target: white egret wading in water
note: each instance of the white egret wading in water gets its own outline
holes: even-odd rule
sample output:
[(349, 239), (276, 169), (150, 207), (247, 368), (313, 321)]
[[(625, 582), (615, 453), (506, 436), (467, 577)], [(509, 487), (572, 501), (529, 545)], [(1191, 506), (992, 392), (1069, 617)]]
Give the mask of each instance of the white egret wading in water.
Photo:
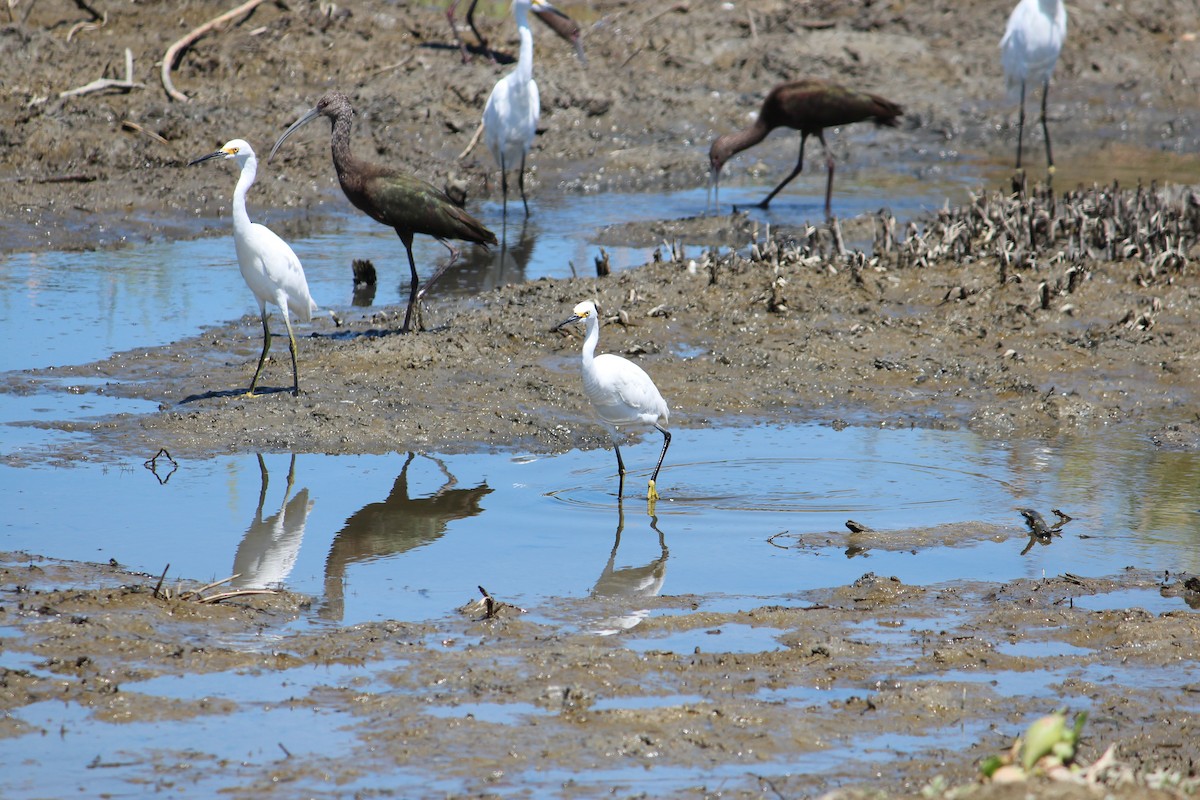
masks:
[(1053, 175), (1054, 169), (1046, 112), (1049, 81), (1061, 51), (1066, 36), (1067, 16), (1065, 7), (1061, 0), (1021, 0), (1010, 15), (1004, 35), (1000, 43), (1003, 67), (1010, 97), (1020, 97), (1016, 169), (1021, 170), (1026, 86), (1029, 81), (1042, 82), (1041, 120), (1045, 142), (1049, 175)]
[(624, 476), (626, 472), (618, 444), (617, 427), (636, 424), (651, 425), (664, 435), (662, 451), (648, 485), (648, 499), (652, 501), (659, 499), (656, 482), (671, 439), (671, 434), (664, 426), (668, 423), (669, 407), (650, 377), (641, 367), (622, 357), (612, 354), (594, 355), (599, 339), (600, 322), (596, 305), (591, 301), (583, 301), (574, 307), (573, 316), (559, 324), (558, 328), (582, 320), (586, 326), (586, 334), (582, 350), (582, 374), (584, 391), (613, 440), (620, 479), (618, 497), (623, 495)]
[(517, 24), (520, 43), (518, 62), (515, 68), (496, 83), (486, 102), (483, 118), (485, 143), (501, 171), (501, 177), (504, 217), (507, 212), (508, 171), (518, 168), (518, 182), (526, 217), (529, 213), (524, 184), (525, 162), (535, 137), (540, 114), (539, 90), (533, 76), (533, 39), (527, 16), (532, 5), (541, 5), (540, 0), (513, 0), (512, 9)]
[(263, 348), (247, 396), (255, 396), (255, 392), (271, 343), (266, 303), (272, 303), (279, 307), (287, 329), (293, 374), (293, 395), (299, 394), (296, 344), (289, 312), (293, 312), (306, 323), (319, 306), (312, 299), (300, 261), (288, 244), (264, 225), (251, 222), (246, 209), (246, 195), (256, 176), (257, 159), (251, 146), (245, 140), (235, 139), (228, 142), (219, 150), (189, 162), (189, 166), (215, 158), (234, 159), (241, 168), (232, 203), (234, 237), (241, 274), (258, 302), (263, 328)]

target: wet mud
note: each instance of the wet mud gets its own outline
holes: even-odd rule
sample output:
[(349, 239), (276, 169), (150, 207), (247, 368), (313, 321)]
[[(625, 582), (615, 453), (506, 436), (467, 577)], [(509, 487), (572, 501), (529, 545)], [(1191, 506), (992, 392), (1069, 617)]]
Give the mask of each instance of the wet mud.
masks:
[[(30, 664), (0, 669), (0, 708), (9, 711), (54, 697), (116, 722), (233, 714), (236, 703), (171, 701), (138, 693), (135, 682), (157, 675), (358, 663), (374, 674), (374, 688), (329, 687), (293, 701), (329, 709), (365, 743), (352, 758), (266, 759), (238, 770), (246, 794), (287, 796), (286, 785), (342, 785), (421, 763), (455, 795), (800, 797), (832, 790), (899, 796), (974, 786), (979, 760), (1007, 749), (1027, 719), (1080, 696), (1094, 707), (1079, 758), (1090, 763), (1115, 744), (1118, 762), (1098, 780), (1109, 796), (1163, 797), (1195, 786), (1196, 579), (1172, 571), (919, 588), (882, 575), (726, 614), (703, 610), (703, 597), (645, 597), (642, 623), (616, 638), (578, 627), (579, 599), (534, 619), (511, 608), (488, 620), (474, 603), (441, 619), (298, 632), (287, 627), (312, 601), (285, 593), (206, 602), (112, 565), (65, 563), (15, 553), (4, 558), (0, 606), (3, 651)], [(245, 318), (162, 348), (139, 349), (87, 365), (5, 374), (3, 392), (49, 391), (87, 377), (80, 390), (158, 401), (159, 413), (55, 424), (88, 437), (7, 463), (107, 461), (158, 452), (196, 458), (231, 452), (556, 451), (604, 444), (578, 386), (578, 333), (552, 330), (581, 298), (597, 298), (605, 316), (600, 348), (639, 359), (671, 403), (673, 429), (787, 419), (858, 425), (964, 427), (990, 437), (1058, 437), (1120, 425), (1143, 432), (1146, 447), (1196, 447), (1199, 200), (1188, 186), (1099, 186), (1037, 191), (1042, 174), (1031, 167), (1023, 199), (998, 186), (911, 226), (881, 215), (763, 231), (743, 216), (643, 221), (602, 232), (604, 242), (667, 243), (652, 264), (610, 276), (506, 286), (470, 299), (428, 296), (419, 333), (397, 335), (402, 307), (313, 323), (300, 341), (301, 396), (292, 398), (286, 350), (276, 347), (257, 399), (243, 397), (260, 344), (257, 321)], [(0, 245), (6, 250), (117, 247), (224, 227), (232, 185), (227, 176), (181, 166), (237, 135), (263, 150), (328, 88), (347, 90), (358, 109), (358, 153), (467, 190), (469, 201), (500, 192), (485, 151), (459, 159), (502, 64), (461, 64), (439, 8), (422, 5), (269, 4), (187, 49), (172, 76), (190, 102), (169, 101), (158, 81), (158, 61), (174, 40), (227, 8), (209, 2), (108, 8), (102, 20), (71, 4), (18, 4), (0, 33), (0, 55), (29, 66), (6, 82), (0, 179), (20, 200), (0, 207)], [(1006, 3), (563, 3), (585, 23), (588, 68), (543, 34), (537, 70), (545, 111), (528, 186), (538, 192), (702, 186), (710, 140), (747, 122), (769, 85), (809, 73), (872, 89), (906, 107), (900, 131), (844, 128), (833, 147), (848, 168), (935, 175), (959, 157), (1011, 158), (1014, 112), (1002, 95), (997, 45)], [(1185, 2), (1071, 5), (1071, 30), (1050, 98), (1061, 164), (1120, 166), (1113, 153), (1150, 150), (1179, 165), (1197, 150), (1197, 7)], [(293, 137), (260, 180), (252, 202), (273, 212), (281, 233), (315, 215), (344, 212), (323, 133)], [(1029, 530), (964, 524), (951, 529), (778, 538), (775, 547), (907, 548), (996, 539), (1022, 548)], [(775, 174), (794, 159), (794, 138), (744, 154), (725, 169)], [(127, 47), (141, 87), (61, 97), (98, 77), (123, 78)], [(1104, 604), (1113, 591), (1176, 599), (1167, 612)], [(708, 236), (714, 251), (680, 253), (668, 244), (681, 231)], [(189, 749), (169, 743), (152, 757), (163, 781)], [(1094, 796), (1095, 786), (1039, 783), (1039, 795)], [(504, 54), (516, 48), (499, 13), (486, 21)], [(976, 796), (1023, 796), (1027, 788), (987, 785)], [(746, 631), (766, 631), (770, 645), (738, 646)], [(0, 737), (31, 733), (5, 714)], [(812, 695), (802, 715), (785, 699)], [(839, 235), (873, 244), (842, 249)], [(695, 778), (656, 779), (656, 768)], [(623, 768), (646, 779), (610, 779)]]

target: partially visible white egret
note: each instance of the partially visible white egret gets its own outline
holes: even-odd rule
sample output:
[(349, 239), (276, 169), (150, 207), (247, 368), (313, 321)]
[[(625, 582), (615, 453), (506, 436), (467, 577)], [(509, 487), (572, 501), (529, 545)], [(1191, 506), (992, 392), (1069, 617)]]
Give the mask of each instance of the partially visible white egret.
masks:
[(216, 158), (234, 159), (241, 169), (232, 204), (234, 237), (241, 275), (255, 296), (259, 306), (264, 338), (263, 347), (247, 396), (253, 397), (271, 344), (266, 303), (271, 302), (280, 308), (287, 329), (293, 370), (293, 395), (299, 395), (296, 343), (288, 311), (294, 312), (303, 321), (310, 321), (318, 306), (312, 299), (300, 261), (288, 244), (264, 225), (251, 222), (246, 209), (246, 195), (256, 176), (257, 158), (251, 146), (245, 140), (235, 139), (228, 142), (219, 150), (189, 162), (189, 166)]
[(613, 440), (620, 478), (618, 497), (622, 496), (626, 471), (619, 448), (617, 427), (635, 424), (651, 425), (664, 435), (664, 443), (661, 453), (648, 485), (648, 499), (653, 502), (659, 498), (656, 481), (671, 440), (671, 433), (664, 427), (669, 421), (669, 408), (653, 381), (641, 367), (622, 357), (612, 354), (594, 355), (599, 339), (600, 322), (597, 307), (592, 301), (582, 301), (573, 308), (573, 316), (559, 324), (558, 328), (579, 321), (585, 321), (586, 334), (582, 350), (582, 374), (584, 391)]
[(504, 217), (507, 211), (507, 173), (519, 164), (518, 182), (526, 217), (529, 213), (524, 184), (525, 161), (535, 137), (540, 115), (540, 101), (538, 88), (533, 76), (533, 39), (527, 16), (531, 7), (543, 7), (549, 5), (541, 0), (513, 0), (512, 9), (518, 28), (520, 43), (519, 55), (516, 67), (496, 83), (488, 98), (483, 115), (485, 143), (501, 171)]
[(1063, 0), (1020, 0), (1008, 19), (1006, 30), (1000, 44), (1007, 87), (1010, 97), (1020, 101), (1016, 169), (1021, 170), (1026, 84), (1030, 81), (1040, 81), (1042, 85), (1041, 121), (1044, 134), (1049, 174), (1053, 176), (1054, 168), (1046, 113), (1049, 82), (1066, 37), (1067, 15)]

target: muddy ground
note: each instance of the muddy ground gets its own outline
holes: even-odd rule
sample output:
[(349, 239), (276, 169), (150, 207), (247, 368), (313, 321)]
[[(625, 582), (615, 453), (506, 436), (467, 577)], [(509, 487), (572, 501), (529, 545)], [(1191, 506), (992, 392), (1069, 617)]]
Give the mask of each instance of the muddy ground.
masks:
[[(704, 233), (722, 253), (675, 253), (615, 277), (512, 285), (466, 301), (430, 296), (419, 334), (396, 335), (401, 308), (301, 328), (302, 396), (290, 396), (285, 352), (277, 347), (259, 399), (241, 397), (259, 345), (257, 324), (248, 318), (172, 346), (120, 354), (100, 363), (4, 376), (4, 391), (28, 392), (73, 375), (110, 378), (99, 391), (161, 402), (161, 412), (89, 423), (90, 440), (37, 458), (106, 461), (168, 449), (179, 457), (255, 451), (370, 453), (400, 450), (560, 450), (603, 445), (577, 385), (578, 335), (550, 330), (580, 298), (597, 297), (606, 315), (601, 348), (639, 358), (669, 400), (676, 430), (743, 420), (812, 419), (845, 424), (969, 427), (986, 436), (1049, 438), (1121, 424), (1145, 432), (1145, 447), (1196, 446), (1199, 205), (1190, 189), (1039, 195), (1017, 202), (998, 186), (982, 187), (978, 203), (910, 228), (885, 216), (840, 222), (842, 234), (877, 243), (863, 253), (839, 253), (831, 227), (760, 231), (744, 217), (642, 222), (612, 235), (664, 238), (685, 227)], [(1090, 697), (1093, 711), (1080, 759), (1090, 762), (1114, 744), (1120, 764), (1100, 779), (1119, 797), (1180, 790), (1195, 776), (1195, 613), (1075, 609), (1073, 599), (1129, 587), (1187, 594), (1181, 577), (1140, 573), (926, 589), (875, 576), (773, 606), (727, 614), (689, 613), (694, 597), (659, 597), (633, 636), (743, 624), (781, 629), (785, 648), (757, 653), (723, 653), (717, 633), (699, 653), (642, 652), (572, 629), (568, 602), (560, 626), (530, 623), (517, 613), (482, 622), (476, 609), (435, 622), (374, 625), (317, 633), (284, 632), (268, 653), (240, 643), (305, 613), (306, 599), (284, 594), (209, 605), (152, 594), (154, 579), (107, 567), (7, 556), (3, 586), (4, 653), (33, 653), (37, 668), (4, 669), (0, 706), (9, 711), (54, 696), (115, 720), (169, 720), (231, 711), (221, 704), (164, 703), (119, 686), (148, 676), (333, 663), (373, 664), (392, 691), (329, 690), (304, 699), (347, 717), (365, 743), (355, 758), (216, 765), (243, 794), (287, 796), (286, 785), (345, 786), (418, 763), (445, 780), (444, 794), (806, 797), (838, 786), (897, 795), (970, 786), (981, 757), (998, 752), (1059, 694)], [(220, 3), (140, 4), (74, 4), (44, 0), (11, 5), (0, 38), (5, 71), (0, 179), (20, 201), (0, 205), (0, 244), (5, 250), (115, 246), (224, 228), (232, 180), (181, 164), (238, 135), (263, 150), (328, 88), (345, 89), (358, 106), (357, 152), (466, 189), (470, 199), (498, 193), (486, 152), (458, 161), (501, 66), (461, 63), (439, 8), (421, 5), (273, 3), (187, 50), (171, 76), (190, 101), (169, 101), (159, 82), (159, 61), (176, 38), (227, 9)], [(996, 45), (1008, 3), (596, 3), (563, 3), (586, 24), (587, 68), (539, 29), (538, 74), (545, 109), (529, 187), (538, 192), (701, 185), (711, 138), (745, 123), (770, 84), (809, 73), (869, 88), (905, 105), (900, 131), (843, 130), (834, 151), (867, 169), (908, 163), (931, 175), (963, 154), (1011, 153), (1013, 111), (1001, 92)], [(1182, 0), (1137, 4), (1075, 3), (1051, 102), (1059, 161), (1114, 165), (1125, 152), (1155, 151), (1169, 168), (1197, 152), (1198, 6)], [(345, 211), (316, 125), (265, 169), (251, 200), (285, 231), (316, 215)], [(531, 726), (425, 714), (427, 707), (524, 702), (543, 710)], [(962, 676), (982, 671), (1029, 673), (1067, 666), (1047, 679), (1049, 696), (1014, 697)], [(852, 686), (853, 694), (804, 709), (763, 698), (766, 690)], [(124, 48), (131, 49), (138, 88), (61, 97), (98, 77), (124, 78)], [(1004, 655), (1002, 644), (1027, 640), (1088, 650), (1067, 659)], [(169, 746), (146, 765), (162, 786), (189, 784)], [(504, 54), (513, 52), (512, 24), (485, 11), (481, 19)], [(726, 168), (773, 174), (749, 152)], [(645, 781), (605, 778), (606, 770), (643, 767)], [(597, 700), (665, 697), (659, 704), (596, 705)], [(1042, 785), (1039, 792), (1079, 796), (1094, 789)], [(701, 777), (656, 783), (656, 768)], [(1024, 789), (985, 787), (984, 796), (1023, 796)], [(975, 533), (1001, 539), (1023, 536), (1017, 527)], [(383, 786), (373, 793), (402, 797), (424, 791)], [(807, 756), (845, 751), (832, 767)], [(0, 734), (30, 734), (6, 716)], [(932, 744), (905, 749), (898, 742), (928, 735)], [(805, 777), (805, 763), (825, 764), (818, 777)], [(1136, 675), (1167, 674), (1167, 688)], [(913, 548), (937, 533), (913, 531)], [(1042, 143), (1027, 141), (1034, 165)]]

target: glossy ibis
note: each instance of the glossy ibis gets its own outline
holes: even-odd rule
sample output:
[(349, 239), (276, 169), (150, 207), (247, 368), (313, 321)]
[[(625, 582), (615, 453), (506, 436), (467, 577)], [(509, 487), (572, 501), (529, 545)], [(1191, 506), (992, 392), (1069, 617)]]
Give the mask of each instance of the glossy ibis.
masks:
[(512, 7), (518, 28), (520, 46), (518, 62), (515, 68), (496, 83), (486, 102), (483, 118), (485, 142), (501, 171), (503, 214), (506, 219), (507, 203), (508, 171), (518, 167), (518, 182), (526, 217), (529, 213), (524, 184), (525, 161), (535, 137), (540, 114), (540, 101), (538, 87), (533, 75), (533, 42), (527, 14), (531, 6), (531, 0), (513, 0)]
[(247, 396), (253, 397), (272, 341), (268, 323), (267, 302), (279, 307), (287, 329), (293, 372), (293, 395), (299, 395), (296, 344), (289, 313), (293, 311), (307, 323), (318, 308), (311, 296), (300, 261), (288, 244), (264, 225), (251, 222), (246, 209), (246, 194), (256, 178), (257, 158), (251, 146), (243, 139), (233, 139), (218, 150), (189, 162), (189, 166), (215, 158), (234, 159), (240, 168), (240, 174), (235, 188), (232, 207), (234, 237), (241, 274), (258, 301), (263, 329), (263, 348)]
[(721, 169), (731, 156), (760, 142), (775, 128), (785, 127), (801, 131), (799, 158), (793, 171), (756, 207), (766, 210), (772, 198), (802, 171), (805, 142), (809, 135), (816, 135), (821, 142), (826, 157), (827, 179), (825, 198), (825, 216), (830, 217), (834, 161), (822, 134), (825, 128), (872, 120), (876, 125), (895, 127), (902, 110), (900, 106), (880, 96), (852, 89), (820, 79), (809, 78), (783, 83), (773, 88), (767, 96), (754, 123), (743, 130), (722, 136), (714, 141), (710, 150), (710, 186), (716, 199)]
[(664, 435), (662, 451), (648, 485), (648, 499), (652, 502), (659, 498), (656, 481), (671, 440), (671, 435), (665, 427), (669, 418), (669, 407), (650, 377), (641, 367), (620, 356), (612, 354), (594, 355), (599, 339), (600, 322), (597, 307), (592, 301), (582, 301), (573, 308), (573, 316), (559, 324), (557, 328), (583, 320), (587, 329), (582, 351), (582, 374), (584, 390), (599, 417), (609, 432), (614, 444), (619, 472), (619, 499), (622, 495), (626, 471), (618, 444), (618, 426), (637, 424), (651, 425)]
[(450, 260), (438, 268), (426, 283), (426, 290), (457, 260), (458, 252), (447, 240), (451, 239), (486, 245), (498, 243), (496, 236), (472, 216), (452, 202), (443, 191), (420, 179), (392, 168), (358, 159), (351, 153), (350, 138), (354, 111), (347, 97), (339, 92), (330, 92), (321, 98), (317, 105), (292, 124), (276, 142), (271, 152), (272, 157), (284, 141), (303, 125), (320, 116), (331, 119), (331, 142), (332, 158), (341, 188), (351, 203), (376, 221), (395, 229), (406, 249), (411, 273), (410, 297), (401, 332), (409, 331), (414, 306), (419, 298), (419, 282), (412, 251), (413, 236), (418, 233), (433, 236), (450, 251)]
[[(582, 63), (586, 64), (579, 25), (564, 13), (544, 0), (536, 0), (531, 7), (536, 17), (562, 38), (575, 46), (577, 56)], [(463, 63), (467, 63), (470, 59), (469, 51), (455, 24), (455, 12), (460, 0), (453, 0), (447, 8), (446, 15), (462, 54)], [(467, 22), (479, 42), (480, 48), (484, 50), (494, 63), (495, 59), (493, 52), (488, 48), (487, 41), (479, 32), (473, 21), (473, 16), (478, 0), (471, 0), (466, 16)]]
[(1052, 177), (1054, 169), (1046, 112), (1049, 81), (1065, 40), (1067, 21), (1066, 9), (1061, 0), (1021, 0), (1012, 12), (1008, 20), (1005, 33), (1000, 43), (1003, 68), (1009, 95), (1014, 99), (1020, 98), (1016, 170), (1021, 170), (1026, 84), (1030, 81), (1040, 81), (1042, 85), (1041, 120), (1045, 141), (1048, 171)]

